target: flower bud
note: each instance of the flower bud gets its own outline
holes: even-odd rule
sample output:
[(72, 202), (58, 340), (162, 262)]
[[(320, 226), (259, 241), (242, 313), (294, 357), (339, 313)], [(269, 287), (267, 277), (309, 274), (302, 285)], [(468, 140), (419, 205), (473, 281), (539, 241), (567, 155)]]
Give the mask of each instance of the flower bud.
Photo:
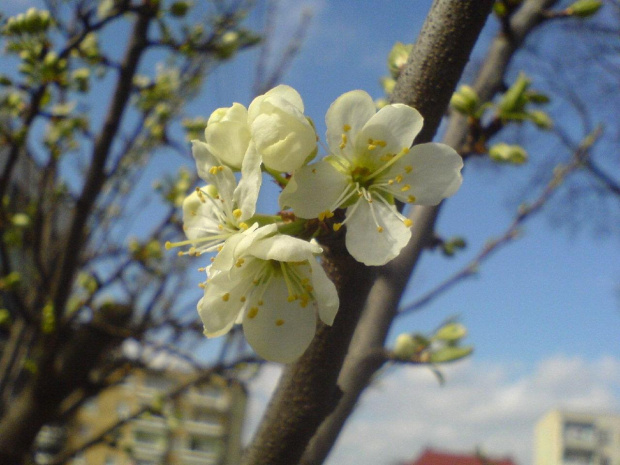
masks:
[(524, 97), (526, 92), (532, 81), (523, 73), (520, 72), (516, 80), (512, 85), (504, 94), (499, 103), (499, 108), (502, 115), (509, 113), (522, 111), (527, 99)]

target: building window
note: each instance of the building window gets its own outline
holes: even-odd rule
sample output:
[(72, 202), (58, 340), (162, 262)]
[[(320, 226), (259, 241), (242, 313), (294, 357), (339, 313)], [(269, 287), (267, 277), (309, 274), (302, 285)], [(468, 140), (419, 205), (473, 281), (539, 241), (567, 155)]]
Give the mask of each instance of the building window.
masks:
[(145, 430), (139, 429), (135, 429), (133, 433), (134, 440), (137, 445), (147, 446), (160, 445), (164, 442), (164, 436), (160, 433), (152, 431)]
[(208, 436), (198, 435), (191, 435), (189, 439), (188, 449), (192, 450), (192, 451), (204, 453), (212, 455), (220, 455), (222, 451), (223, 447), (222, 441), (216, 438)]
[(223, 425), (223, 419), (221, 415), (213, 410), (195, 407), (192, 413), (191, 419), (196, 422), (199, 422), (209, 426), (215, 426), (219, 427)]
[(593, 453), (589, 451), (584, 450), (572, 449), (566, 449), (564, 452), (563, 465), (594, 465), (593, 457)]
[(567, 422), (564, 427), (564, 439), (567, 441), (574, 440), (572, 441), (589, 442), (594, 442), (595, 438), (595, 428), (592, 423), (572, 422)]

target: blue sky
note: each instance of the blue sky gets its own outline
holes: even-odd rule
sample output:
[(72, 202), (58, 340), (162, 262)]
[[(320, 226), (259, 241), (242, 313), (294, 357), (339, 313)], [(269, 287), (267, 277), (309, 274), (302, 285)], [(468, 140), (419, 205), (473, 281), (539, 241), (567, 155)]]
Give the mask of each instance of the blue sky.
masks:
[[(407, 368), (392, 370), (368, 391), (337, 447), (330, 464), (373, 464), (411, 458), (426, 444), (445, 449), (470, 450), (481, 444), (490, 453), (511, 454), (523, 465), (531, 461), (531, 436), (535, 420), (552, 407), (619, 411), (620, 407), (620, 354), (618, 344), (620, 329), (620, 230), (611, 218), (611, 234), (601, 237), (588, 226), (574, 234), (551, 223), (549, 208), (562, 208), (570, 215), (570, 206), (551, 203), (548, 208), (525, 225), (522, 237), (485, 263), (476, 277), (458, 285), (418, 313), (399, 319), (391, 337), (406, 331), (430, 331), (448, 317), (458, 315), (469, 330), (468, 342), (476, 346), (473, 358), (446, 370), (447, 385), (439, 388), (429, 371)], [(288, 0), (281, 2), (278, 37), (286, 37), (304, 5), (312, 8), (315, 14), (307, 40), (283, 82), (296, 88), (305, 100), (306, 112), (324, 135), (324, 115), (330, 103), (342, 93), (359, 87), (378, 97), (382, 92), (377, 80), (387, 72), (385, 59), (395, 41), (413, 42), (431, 2), (427, 0), (404, 2), (393, 0), (354, 2), (340, 0), (295, 2)], [(404, 300), (411, 301), (449, 276), (475, 256), (488, 239), (501, 235), (512, 220), (518, 202), (536, 199), (541, 189), (526, 188), (532, 167), (492, 167), (478, 160), (466, 169), (463, 188), (445, 204), (437, 229), (444, 236), (462, 235), (468, 242), (467, 250), (454, 259), (445, 259), (437, 252), (424, 255)], [(249, 105), (254, 64), (250, 53), (217, 69), (209, 79), (205, 93), (189, 108), (194, 115), (207, 116), (219, 106), (229, 106), (234, 101)], [(278, 370), (270, 366), (253, 386), (252, 425), (271, 390)], [(552, 145), (529, 148), (533, 167), (553, 150)], [(21, 11), (36, 2), (12, 0), (1, 6), (8, 12)], [(156, 171), (174, 173), (178, 168), (178, 158), (165, 158)], [(261, 205), (266, 213), (277, 209), (273, 193), (263, 198)], [(259, 27), (260, 13), (249, 19), (252, 26)], [(494, 33), (492, 19), (482, 38)], [(485, 51), (479, 46), (476, 57)]]

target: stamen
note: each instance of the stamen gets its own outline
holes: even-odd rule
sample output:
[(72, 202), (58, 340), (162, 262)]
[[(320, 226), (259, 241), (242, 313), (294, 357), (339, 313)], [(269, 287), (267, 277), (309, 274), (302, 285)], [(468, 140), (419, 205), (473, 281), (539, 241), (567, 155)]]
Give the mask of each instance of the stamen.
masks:
[(348, 124), (344, 124), (343, 127), (343, 131), (346, 132), (350, 131), (351, 130), (351, 126)]
[(412, 195), (409, 195), (407, 199), (407, 202), (410, 203), (414, 203), (416, 201), (416, 197)]
[(403, 222), (406, 227), (411, 227), (413, 223), (411, 219), (406, 218)]
[(233, 216), (236, 218), (240, 218), (242, 214), (242, 211), (238, 208), (234, 210), (233, 211)]
[(252, 319), (256, 317), (258, 313), (259, 309), (256, 307), (251, 307), (248, 312), (247, 317), (250, 319)]
[(285, 321), (281, 319), (277, 319), (275, 322), (275, 325), (279, 327), (280, 326), (284, 325)]
[(411, 186), (409, 184), (405, 184), (400, 190), (403, 192), (405, 192), (411, 189)]
[(222, 299), (224, 302), (228, 302), (230, 297), (230, 294), (228, 293), (226, 293), (222, 295)]

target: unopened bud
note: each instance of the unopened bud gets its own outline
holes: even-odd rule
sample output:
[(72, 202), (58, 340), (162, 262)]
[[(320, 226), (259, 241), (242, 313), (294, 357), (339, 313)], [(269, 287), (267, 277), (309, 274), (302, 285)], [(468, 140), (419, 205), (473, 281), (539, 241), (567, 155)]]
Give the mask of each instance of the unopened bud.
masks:
[(405, 65), (408, 59), (410, 53), (413, 47), (413, 44), (404, 44), (398, 41), (393, 47), (390, 52), (388, 56), (388, 68), (393, 78), (397, 79), (402, 69)]
[(530, 120), (537, 126), (542, 129), (551, 129), (553, 126), (553, 122), (550, 116), (546, 112), (540, 111), (530, 111), (529, 114)]
[(466, 115), (473, 115), (478, 108), (479, 104), (479, 98), (475, 90), (471, 87), (467, 85), (462, 85), (453, 95), (450, 101), (450, 105), (459, 112)]
[(418, 346), (414, 338), (409, 334), (401, 334), (397, 336), (393, 350), (393, 354), (398, 358), (404, 360), (411, 359), (417, 352)]

